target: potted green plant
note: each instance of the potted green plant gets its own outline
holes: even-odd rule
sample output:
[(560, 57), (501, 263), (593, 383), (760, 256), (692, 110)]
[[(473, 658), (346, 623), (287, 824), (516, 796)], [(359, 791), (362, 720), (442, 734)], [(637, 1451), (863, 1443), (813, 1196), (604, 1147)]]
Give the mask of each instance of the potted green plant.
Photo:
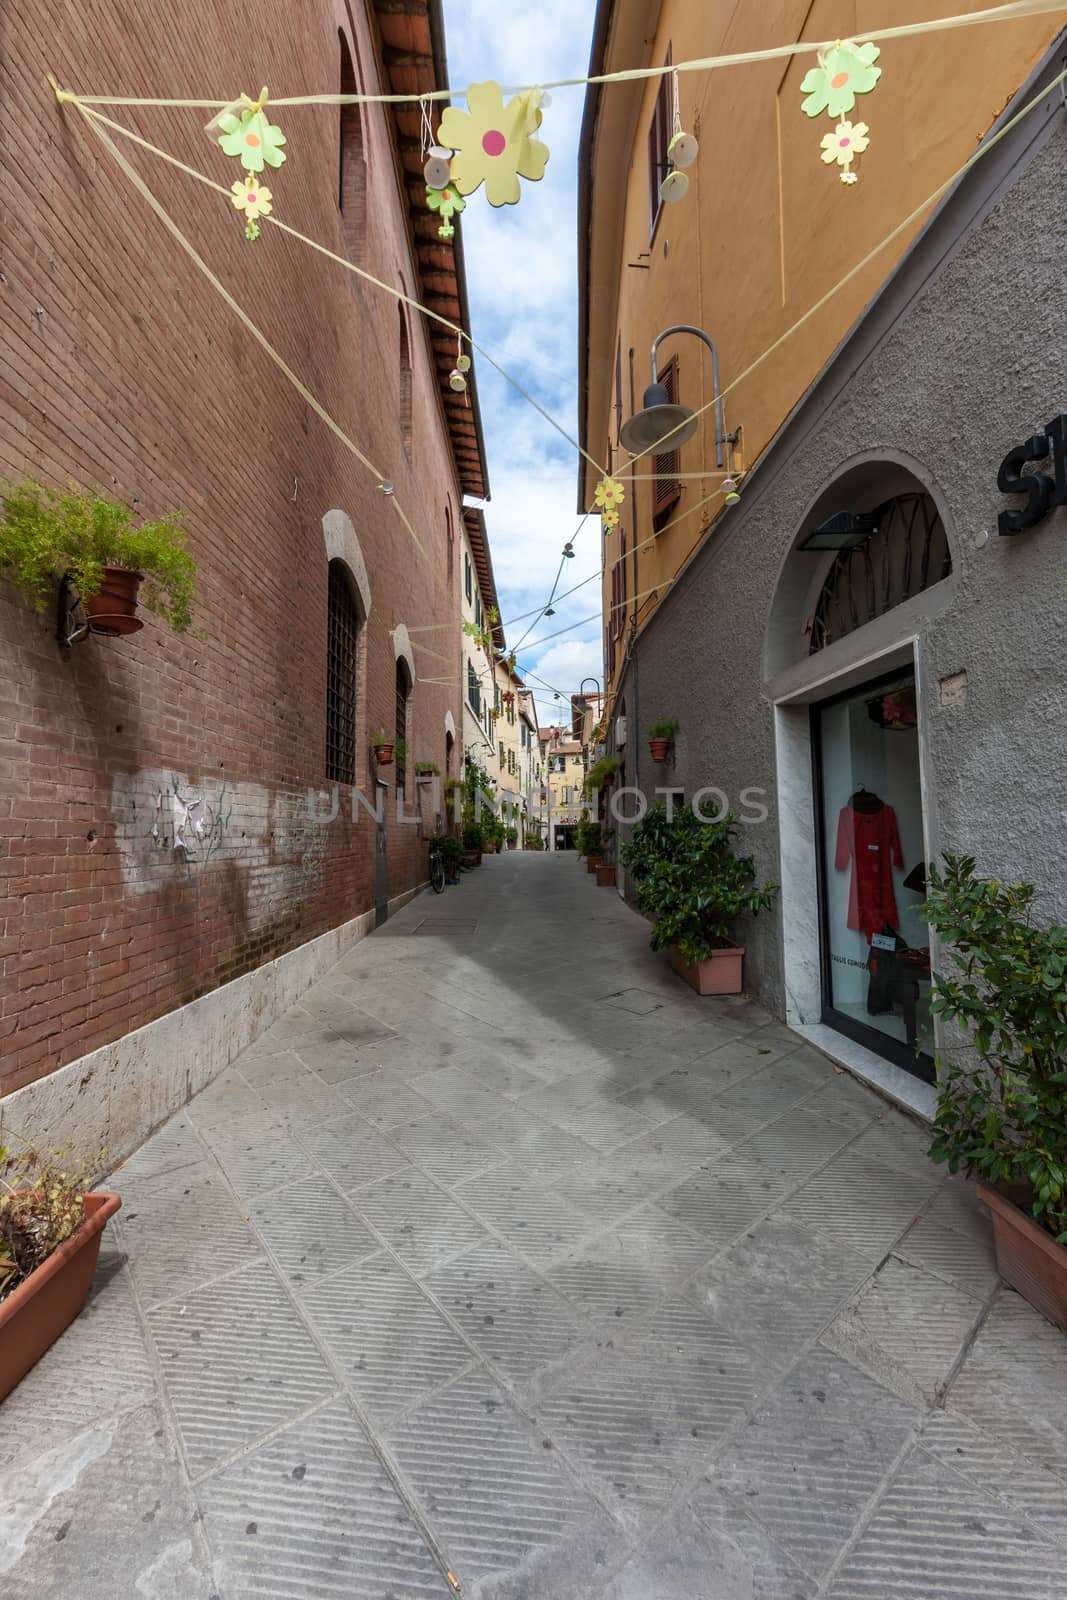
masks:
[(414, 767), (416, 782), (427, 782), (434, 777), (439, 775), (439, 768), (434, 762), (416, 761)]
[(931, 1157), (979, 1178), (978, 1193), (991, 1212), (999, 1273), (1050, 1321), (1067, 1330), (1067, 928), (1037, 926), (1032, 915), (1037, 893), (1033, 885), (978, 878), (974, 858), (946, 854), (944, 872), (930, 871), (924, 917), (948, 947), (954, 970), (935, 974), (932, 1010), (970, 1037), (967, 1064), (939, 1062), (938, 1102)]
[(469, 867), (480, 864), (485, 842), (485, 836), (482, 825), (476, 818), (473, 805), (464, 806), (462, 840), (465, 864)]
[(528, 833), (525, 842), (525, 849), (531, 852), (538, 853), (543, 852), (545, 848), (544, 841), (540, 834), (536, 833)]
[(660, 801), (634, 827), (630, 842), (622, 847), (622, 861), (630, 872), (639, 907), (654, 919), (651, 940), (653, 949), (668, 948), (672, 965), (701, 995), (741, 993), (744, 947), (736, 944), (732, 926), (743, 912), (756, 913), (772, 904), (776, 886), (758, 887), (753, 856), (738, 857), (730, 847), (737, 821), (729, 814), (714, 822), (703, 821), (689, 807), (679, 808), (671, 818)]
[(612, 784), (621, 764), (615, 756), (605, 755), (598, 760), (590, 769), (586, 778), (586, 787), (591, 790), (598, 791), (608, 787)]
[(436, 836), (434, 843), (438, 848), (445, 867), (447, 883), (456, 883), (460, 882), (460, 867), (464, 859), (464, 845), (454, 834), (443, 834)]
[(518, 846), (519, 833), (517, 827), (513, 826), (507, 827), (505, 836), (507, 845), (509, 849), (514, 849)]
[(394, 759), (395, 740), (389, 737), (384, 729), (379, 728), (372, 740), (372, 748), (376, 764), (380, 766), (392, 764)]
[(589, 872), (595, 871), (595, 863), (600, 854), (602, 839), (602, 828), (599, 822), (589, 818), (584, 811), (575, 829), (575, 841), (578, 858), (586, 857)]
[(120, 502), (72, 485), (60, 491), (28, 478), (0, 490), (0, 568), (43, 612), (62, 580), (76, 590), (93, 632), (112, 635), (135, 632), (144, 625), (137, 615), (138, 602), (163, 618), (178, 633), (191, 625), (195, 563), (187, 550), (179, 515), (136, 525), (129, 509)]
[(13, 1161), (5, 1148), (0, 1151), (0, 1285), (0, 1398), (1, 1402), (82, 1310), (90, 1290), (106, 1222), (122, 1205), (118, 1194), (91, 1192), (91, 1172), (86, 1164), (67, 1171), (56, 1157), (42, 1159), (32, 1149)]
[(667, 760), (673, 738), (678, 729), (679, 725), (676, 721), (662, 721), (654, 724), (648, 731), (650, 752), (652, 760), (657, 763), (662, 763)]

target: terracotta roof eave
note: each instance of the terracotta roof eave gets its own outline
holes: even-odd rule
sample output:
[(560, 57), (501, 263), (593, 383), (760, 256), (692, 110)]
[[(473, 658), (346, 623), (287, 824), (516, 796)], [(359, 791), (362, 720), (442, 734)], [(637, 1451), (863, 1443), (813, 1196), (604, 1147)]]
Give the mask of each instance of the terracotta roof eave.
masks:
[[(461, 230), (458, 224), (450, 247), (438, 237), (436, 221), (425, 205), (418, 106), (395, 104), (390, 109), (399, 171), (407, 200), (412, 248), (418, 281), (414, 296), (470, 333), (470, 315)], [(449, 82), (442, 0), (371, 0), (381, 40), (381, 58), (389, 92), (407, 94), (429, 92)], [(448, 385), (455, 358), (454, 335), (431, 321), (427, 325), (447, 429), (462, 493), (486, 502), (491, 496), (475, 369), (469, 371), (466, 396), (457, 397)]]

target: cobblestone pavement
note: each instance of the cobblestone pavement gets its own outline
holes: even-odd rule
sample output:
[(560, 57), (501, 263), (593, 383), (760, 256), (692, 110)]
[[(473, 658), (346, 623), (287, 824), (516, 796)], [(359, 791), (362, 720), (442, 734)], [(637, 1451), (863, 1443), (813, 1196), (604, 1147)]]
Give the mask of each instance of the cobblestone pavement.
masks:
[(987, 1222), (968, 1189), (927, 1162), (921, 1130), (745, 1000), (701, 1001), (647, 948), (647, 927), (567, 855), (492, 858), (442, 897), (423, 895), (364, 943), (113, 1176), (125, 1205), (108, 1237), (90, 1308), (2, 1408), (0, 1591), (9, 1600), (201, 1600), (447, 1597), (451, 1570), (465, 1595), (519, 1600), (1063, 1600), (1067, 1595), (1067, 1342), (995, 1278)]

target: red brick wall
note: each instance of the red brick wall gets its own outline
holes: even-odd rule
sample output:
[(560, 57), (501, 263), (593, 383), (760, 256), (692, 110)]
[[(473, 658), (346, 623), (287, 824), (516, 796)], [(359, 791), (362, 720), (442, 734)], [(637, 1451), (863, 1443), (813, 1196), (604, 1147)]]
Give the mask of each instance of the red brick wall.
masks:
[[(0, 474), (100, 486), (150, 517), (183, 508), (198, 569), (194, 630), (179, 637), (149, 615), (140, 634), (61, 648), (52, 613), (39, 617), (10, 584), (0, 586), (0, 1091), (9, 1092), (373, 906), (374, 828), (365, 818), (353, 827), (344, 790), (339, 819), (321, 835), (303, 819), (307, 786), (324, 787), (327, 562), (321, 520), (332, 508), (348, 513), (359, 537), (372, 589), (359, 684), (358, 773), (369, 795), (368, 734), (394, 720), (394, 629), (458, 619), (458, 589), (447, 577), (444, 499), (461, 503), (422, 327), (413, 317), (413, 446), (406, 454), (399, 430), (399, 329), (396, 303), (269, 227), (250, 245), (229, 202), (125, 143), (122, 148), (241, 304), (360, 447), (390, 478), (428, 553), (424, 560), (371, 478), (306, 407), (148, 210), (74, 109), (56, 106), (45, 74), (83, 92), (221, 98), (268, 83), (275, 94), (335, 90), (339, 76), (338, 27), (352, 33), (344, 0), (266, 1), (160, 8), (146, 0), (25, 0), (7, 11), (0, 71), (0, 216)], [(338, 117), (335, 107), (275, 112), (288, 138), (286, 166), (268, 176), (277, 214), (336, 251), (343, 248), (337, 199)], [(366, 108), (367, 218), (361, 264), (391, 284), (416, 290), (389, 126), (381, 107)], [(194, 869), (151, 835), (157, 794), (177, 777), (179, 790), (233, 810), (210, 861)], [(228, 186), (239, 173), (203, 133), (206, 111), (118, 110), (115, 117)], [(444, 713), (461, 720), (458, 688), (417, 683), (411, 703), (411, 757), (444, 763)], [(426, 844), (390, 822), (389, 895), (424, 879)], [(459, 622), (420, 638), (449, 660), (415, 655), (421, 674), (459, 677)], [(377, 90), (376, 47), (361, 8), (355, 5), (357, 71)]]

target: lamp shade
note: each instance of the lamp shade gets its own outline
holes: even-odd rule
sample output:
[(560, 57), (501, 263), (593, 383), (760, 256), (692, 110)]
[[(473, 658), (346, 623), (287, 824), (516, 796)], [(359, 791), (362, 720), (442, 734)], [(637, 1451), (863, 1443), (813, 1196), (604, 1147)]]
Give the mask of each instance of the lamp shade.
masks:
[(697, 419), (690, 408), (671, 402), (666, 387), (658, 382), (649, 386), (644, 393), (642, 410), (627, 420), (620, 429), (620, 442), (632, 454), (639, 454), (653, 449), (666, 439), (666, 450), (673, 451), (688, 442), (697, 430)]

